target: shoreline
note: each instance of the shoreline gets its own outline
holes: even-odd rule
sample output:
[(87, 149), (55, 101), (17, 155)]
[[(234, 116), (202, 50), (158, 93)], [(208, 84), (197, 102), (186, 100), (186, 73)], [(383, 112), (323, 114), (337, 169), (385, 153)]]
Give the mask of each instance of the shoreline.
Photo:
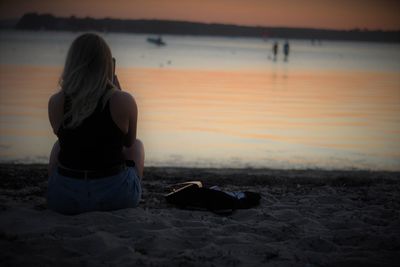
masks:
[[(172, 182), (172, 183), (190, 180), (202, 180), (211, 183), (218, 183), (227, 182), (232, 185), (244, 185), (248, 184), (252, 185), (256, 184), (261, 185), (280, 185), (284, 184), (288, 185), (299, 184), (326, 185), (351, 185), (355, 186), (366, 185), (377, 183), (400, 183), (400, 171), (361, 170), (361, 169), (348, 170), (309, 169), (285, 169), (263, 168), (234, 168), (194, 167), (170, 167), (166, 166), (162, 167), (146, 166), (144, 172), (144, 182), (156, 180), (162, 176), (166, 182)], [(0, 189), (4, 184), (4, 179), (9, 179), (18, 175), (23, 179), (28, 175), (32, 176), (32, 173), (38, 176), (35, 180), (39, 180), (43, 181), (47, 180), (47, 164), (37, 163), (30, 163), (26, 164), (16, 163), (0, 163), (0, 185)], [(240, 179), (242, 176), (246, 180)]]
[[(46, 164), (0, 164), (0, 244), (2, 248), (1, 265), (26, 266), (80, 265), (91, 266), (105, 265), (140, 266), (366, 266), (395, 266), (399, 262), (400, 242), (400, 172), (346, 171), (251, 169), (231, 169), (152, 167), (146, 167), (143, 182), (143, 197), (138, 208), (104, 212), (92, 212), (71, 216), (57, 214), (47, 209), (44, 196), (47, 189)], [(260, 206), (251, 209), (239, 210), (228, 216), (221, 216), (210, 212), (178, 209), (166, 203), (163, 196), (167, 185), (189, 180), (202, 180), (205, 186), (217, 185), (226, 190), (245, 190), (259, 192), (262, 197)]]

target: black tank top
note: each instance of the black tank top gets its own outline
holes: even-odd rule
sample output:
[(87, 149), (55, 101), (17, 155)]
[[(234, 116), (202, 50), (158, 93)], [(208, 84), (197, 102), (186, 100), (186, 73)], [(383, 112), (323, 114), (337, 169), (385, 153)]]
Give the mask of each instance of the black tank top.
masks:
[[(77, 127), (72, 129), (61, 126), (57, 134), (60, 146), (60, 150), (58, 159), (61, 165), (68, 168), (80, 170), (98, 170), (105, 169), (125, 163), (122, 151), (124, 145), (128, 145), (128, 136), (123, 133), (111, 118), (109, 99), (103, 109), (100, 100), (97, 106), (96, 110)], [(66, 99), (65, 106), (68, 107)]]

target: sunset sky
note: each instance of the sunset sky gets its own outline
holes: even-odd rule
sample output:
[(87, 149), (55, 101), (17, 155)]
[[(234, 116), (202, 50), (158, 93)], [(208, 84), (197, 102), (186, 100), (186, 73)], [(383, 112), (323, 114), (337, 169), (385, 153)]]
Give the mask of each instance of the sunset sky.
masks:
[(146, 0), (142, 1), (122, 0), (56, 0), (0, 0), (0, 19), (17, 18), (28, 12), (51, 13), (57, 16), (69, 16), (74, 15), (80, 17), (88, 16), (99, 18), (107, 17), (129, 19), (156, 19), (179, 20), (213, 23), (223, 23), (245, 25), (303, 27), (339, 29), (349, 29), (358, 28), (394, 30), (400, 30), (400, 0), (282, 0), (278, 1), (262, 0)]

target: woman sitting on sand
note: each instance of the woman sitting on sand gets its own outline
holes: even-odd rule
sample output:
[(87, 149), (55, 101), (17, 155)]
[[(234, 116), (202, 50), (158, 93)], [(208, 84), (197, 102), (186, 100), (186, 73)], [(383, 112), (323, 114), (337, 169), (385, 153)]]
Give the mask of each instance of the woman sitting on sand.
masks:
[(143, 175), (144, 161), (144, 149), (142, 143), (136, 138), (138, 110), (134, 98), (128, 93), (121, 90), (118, 79), (114, 74), (114, 64), (109, 47), (102, 38), (94, 34), (83, 34), (74, 41), (69, 50), (60, 82), (61, 90), (50, 98), (48, 109), (50, 123), (58, 139), (50, 153), (48, 195), (48, 208), (66, 214), (74, 214), (88, 211), (101, 210), (112, 210), (137, 206), (141, 196), (141, 187), (140, 183)]

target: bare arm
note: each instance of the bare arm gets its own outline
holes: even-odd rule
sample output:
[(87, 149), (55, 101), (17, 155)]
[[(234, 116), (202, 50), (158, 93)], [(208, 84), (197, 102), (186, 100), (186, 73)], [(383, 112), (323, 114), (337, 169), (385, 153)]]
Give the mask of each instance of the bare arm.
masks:
[(111, 114), (114, 121), (118, 126), (124, 134), (126, 134), (127, 139), (125, 141), (125, 146), (129, 147), (135, 142), (137, 133), (137, 124), (138, 110), (136, 102), (132, 95), (126, 92), (122, 91), (115, 91), (111, 99)]
[(54, 134), (57, 134), (58, 130), (61, 125), (63, 118), (64, 100), (64, 96), (62, 92), (58, 92), (50, 97), (48, 104), (48, 115), (51, 126), (53, 130)]
[[(64, 97), (63, 93), (59, 92), (51, 96), (48, 103), (48, 115), (51, 126), (53, 130), (53, 133), (57, 135), (58, 130), (62, 122), (63, 117), (64, 101)], [(48, 175), (51, 176), (55, 169), (58, 164), (58, 156), (60, 149), (58, 140), (54, 145), (49, 156)]]
[(135, 99), (131, 96), (127, 98), (127, 99), (129, 119), (128, 138), (130, 138), (129, 143), (131, 145), (135, 143), (137, 135), (137, 126), (138, 112), (138, 108)]

